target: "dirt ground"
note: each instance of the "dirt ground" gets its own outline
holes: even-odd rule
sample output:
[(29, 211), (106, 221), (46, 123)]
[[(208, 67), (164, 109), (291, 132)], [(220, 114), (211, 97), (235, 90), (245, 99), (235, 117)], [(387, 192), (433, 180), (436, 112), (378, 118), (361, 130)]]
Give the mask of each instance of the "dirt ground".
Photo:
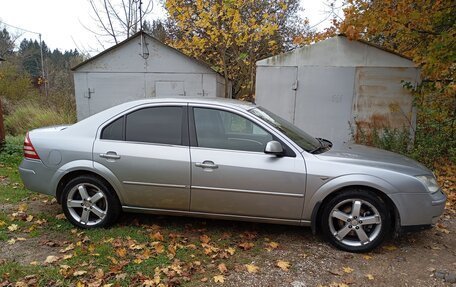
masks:
[[(287, 226), (211, 220), (132, 214), (124, 214), (120, 224), (139, 223), (143, 226), (158, 224), (162, 226), (195, 226), (184, 231), (186, 237), (200, 237), (201, 230), (210, 235), (213, 229), (222, 230), (233, 237), (247, 231), (255, 236), (256, 242), (271, 241), (279, 243), (279, 247), (271, 251), (249, 252), (239, 253), (243, 262), (260, 267), (258, 274), (245, 272), (244, 264), (236, 263), (229, 265), (224, 284), (216, 283), (212, 280), (189, 282), (191, 286), (287, 286), (295, 287), (316, 286), (456, 286), (456, 283), (448, 283), (456, 272), (456, 221), (453, 215), (446, 213), (441, 219), (437, 227), (420, 232), (408, 234), (397, 239), (390, 239), (382, 246), (369, 254), (355, 254), (339, 251), (325, 242), (318, 236), (314, 236), (309, 228)], [(65, 235), (54, 232), (43, 233), (39, 236), (11, 244), (0, 240), (0, 261), (5, 260), (26, 264), (34, 261), (41, 262), (49, 255), (58, 255), (59, 251), (69, 241)], [(53, 216), (61, 213), (60, 205), (53, 203), (38, 201), (29, 202), (29, 209), (35, 214), (45, 212)], [(276, 267), (277, 260), (288, 261), (292, 265), (287, 272)], [(0, 211), (10, 214), (12, 205), (4, 204), (0, 206)], [(206, 269), (216, 269), (215, 265)]]

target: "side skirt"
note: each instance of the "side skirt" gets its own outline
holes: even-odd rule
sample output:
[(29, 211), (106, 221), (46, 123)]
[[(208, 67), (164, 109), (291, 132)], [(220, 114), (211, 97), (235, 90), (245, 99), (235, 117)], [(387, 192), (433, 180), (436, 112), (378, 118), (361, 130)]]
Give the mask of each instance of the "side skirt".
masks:
[(238, 215), (210, 213), (198, 212), (187, 211), (173, 210), (161, 209), (147, 208), (127, 206), (123, 206), (123, 211), (127, 212), (140, 213), (155, 214), (160, 215), (183, 216), (187, 216), (194, 217), (215, 219), (228, 220), (243, 221), (265, 223), (279, 224), (301, 226), (310, 226), (310, 221), (301, 220), (283, 219), (263, 217), (244, 216)]

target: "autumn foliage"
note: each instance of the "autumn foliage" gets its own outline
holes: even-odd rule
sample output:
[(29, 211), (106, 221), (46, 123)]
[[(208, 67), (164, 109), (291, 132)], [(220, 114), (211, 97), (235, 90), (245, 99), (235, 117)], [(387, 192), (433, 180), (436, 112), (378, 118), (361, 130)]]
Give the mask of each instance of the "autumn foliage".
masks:
[(192, 1), (168, 0), (164, 2), (173, 28), (172, 35), (167, 42), (185, 53), (208, 63), (227, 78), (233, 79), (233, 93), (236, 98), (245, 95), (252, 97), (254, 93), (255, 83), (255, 69), (256, 61), (279, 53), (293, 45), (294, 36), (299, 34), (306, 22), (301, 20), (297, 16), (300, 1), (294, 0), (277, 0), (273, 1), (257, 0), (200, 0)]
[(374, 43), (397, 52), (410, 58), (421, 68), (421, 84), (414, 90), (415, 102), (418, 111), (417, 118), (416, 136), (412, 155), (430, 165), (441, 163), (443, 159), (450, 158), (455, 163), (456, 157), (456, 88), (454, 80), (456, 68), (456, 6), (453, 1), (411, 0), (373, 0), (349, 0), (344, 11), (345, 19), (336, 23), (337, 28), (351, 39), (363, 39)]

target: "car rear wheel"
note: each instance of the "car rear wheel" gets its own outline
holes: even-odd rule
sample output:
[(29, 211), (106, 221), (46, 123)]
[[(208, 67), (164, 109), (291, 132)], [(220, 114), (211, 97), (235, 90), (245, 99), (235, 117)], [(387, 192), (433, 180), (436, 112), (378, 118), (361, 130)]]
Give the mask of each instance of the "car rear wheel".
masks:
[(70, 222), (78, 227), (87, 228), (107, 227), (116, 221), (121, 211), (121, 205), (116, 195), (106, 183), (98, 178), (93, 176), (86, 175), (77, 177), (70, 181), (64, 188), (62, 196), (62, 207), (65, 215)]
[(337, 195), (328, 202), (324, 207), (321, 219), (321, 225), (323, 234), (328, 241), (340, 249), (351, 252), (366, 252), (373, 249), (383, 242), (390, 230), (391, 226), (390, 215), (385, 202), (373, 192), (367, 190), (356, 189), (352, 190), (348, 190)]

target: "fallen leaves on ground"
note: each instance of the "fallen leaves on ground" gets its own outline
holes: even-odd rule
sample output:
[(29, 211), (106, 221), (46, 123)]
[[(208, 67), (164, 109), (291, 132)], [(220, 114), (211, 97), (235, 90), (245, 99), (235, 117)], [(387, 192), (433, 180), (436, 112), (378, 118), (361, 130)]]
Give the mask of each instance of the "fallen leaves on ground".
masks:
[(281, 260), (279, 260), (276, 262), (276, 266), (278, 267), (284, 271), (288, 271), (291, 266), (291, 264), (289, 262)]
[(351, 273), (355, 270), (350, 267), (343, 267), (344, 274), (345, 273), (350, 274)]
[(18, 225), (16, 224), (10, 224), (12, 225), (8, 226), (8, 230), (12, 232), (18, 230)]
[(49, 264), (51, 264), (58, 261), (59, 259), (59, 257), (58, 256), (50, 255), (51, 256), (47, 256), (47, 257), (44, 262), (44, 263)]
[(279, 243), (271, 241), (271, 242), (266, 243), (266, 248), (264, 248), (268, 251), (271, 251), (278, 248), (279, 247)]
[(214, 282), (217, 283), (224, 283), (225, 279), (224, 275), (217, 275), (213, 277)]
[(388, 246), (383, 246), (383, 250), (384, 249), (388, 251), (392, 251), (397, 250), (397, 247), (393, 245), (386, 245)]
[(238, 247), (244, 250), (248, 250), (252, 249), (255, 245), (254, 243), (250, 242), (243, 242), (241, 243), (237, 246), (240, 246)]
[(224, 263), (220, 263), (217, 268), (218, 268), (218, 269), (221, 273), (225, 273), (229, 271), (228, 270), (225, 264)]
[(259, 267), (252, 264), (247, 264), (243, 265), (245, 266), (249, 274), (250, 273), (257, 273), (260, 269)]

